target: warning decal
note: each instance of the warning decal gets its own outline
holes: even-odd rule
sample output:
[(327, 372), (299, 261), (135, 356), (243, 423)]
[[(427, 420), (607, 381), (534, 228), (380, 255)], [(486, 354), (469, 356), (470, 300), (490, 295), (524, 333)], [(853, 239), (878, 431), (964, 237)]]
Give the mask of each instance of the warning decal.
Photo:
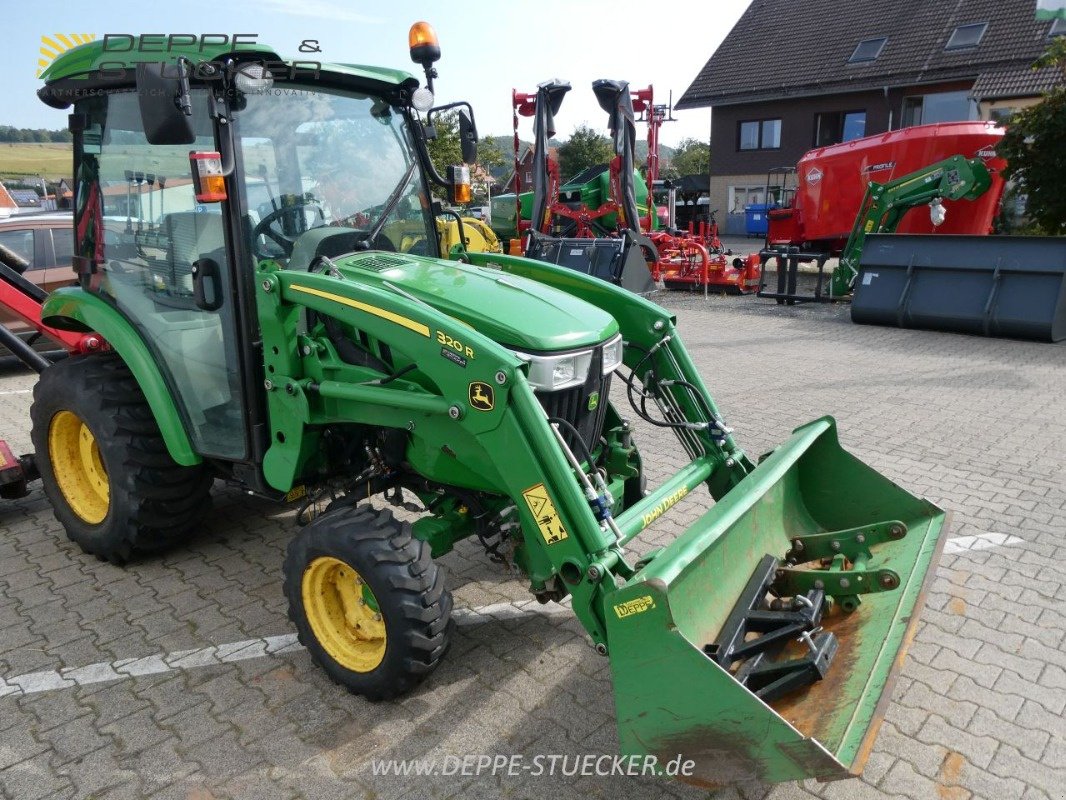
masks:
[(546, 543), (550, 545), (569, 538), (556, 509), (543, 483), (528, 488), (522, 494), (536, 520), (539, 529)]

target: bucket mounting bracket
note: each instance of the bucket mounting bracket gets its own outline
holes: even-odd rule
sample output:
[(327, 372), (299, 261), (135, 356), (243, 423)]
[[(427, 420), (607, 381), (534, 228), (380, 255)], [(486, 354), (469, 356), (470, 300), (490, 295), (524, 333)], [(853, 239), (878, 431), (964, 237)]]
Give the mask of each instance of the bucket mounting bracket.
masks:
[[(781, 571), (779, 559), (767, 554), (759, 564), (726, 621), (717, 639), (703, 648), (705, 654), (728, 672), (738, 665), (732, 676), (765, 702), (823, 678), (838, 647), (835, 634), (820, 632), (818, 626), (826, 607), (826, 591), (812, 588), (785, 601), (780, 599), (768, 603), (767, 598)], [(809, 650), (800, 658), (777, 659), (786, 646), (796, 640), (804, 642)]]

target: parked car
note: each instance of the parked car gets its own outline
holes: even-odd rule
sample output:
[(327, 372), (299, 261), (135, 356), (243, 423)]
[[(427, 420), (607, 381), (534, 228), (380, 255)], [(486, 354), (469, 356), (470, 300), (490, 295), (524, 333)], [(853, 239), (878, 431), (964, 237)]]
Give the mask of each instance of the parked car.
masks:
[[(73, 245), (73, 223), (71, 213), (20, 214), (0, 219), (0, 244), (30, 263), (23, 273), (24, 277), (49, 292), (57, 288), (75, 283), (77, 279), (72, 267)], [(25, 340), (31, 338), (36, 332), (33, 328), (4, 308), (0, 307), (0, 322)], [(48, 340), (41, 343), (47, 349), (54, 349), (54, 345)], [(1, 347), (0, 353), (7, 353)]]

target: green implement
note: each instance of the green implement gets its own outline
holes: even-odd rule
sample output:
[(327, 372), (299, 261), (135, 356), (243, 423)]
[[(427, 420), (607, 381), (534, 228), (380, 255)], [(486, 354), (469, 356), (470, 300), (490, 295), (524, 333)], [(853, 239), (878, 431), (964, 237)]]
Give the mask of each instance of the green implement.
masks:
[[(910, 495), (838, 447), (834, 421), (825, 418), (802, 427), (699, 520), (604, 601), (622, 753), (656, 755), (663, 764), (680, 753), (696, 762), (691, 781), (716, 785), (753, 777), (769, 782), (807, 778), (835, 779), (861, 773), (889, 697), (891, 683), (915, 628), (923, 591), (938, 554), (945, 513)], [(905, 519), (906, 533), (870, 544), (866, 570), (828, 568), (821, 592), (841, 598), (861, 592), (862, 603), (849, 612), (843, 602), (822, 616), (817, 634), (789, 627), (797, 612), (790, 607), (777, 613), (752, 608), (747, 602), (774, 590), (799, 598), (781, 580), (786, 557), (807, 539), (832, 536), (833, 531), (878, 529), (887, 520)], [(871, 569), (899, 576), (890, 592), (867, 577)], [(775, 622), (789, 631), (788, 639), (775, 638)], [(777, 653), (777, 664), (770, 664), (766, 653)]]
[(866, 238), (870, 233), (893, 233), (907, 212), (918, 205), (929, 203), (935, 226), (943, 221), (942, 200), (975, 200), (990, 189), (992, 182), (988, 168), (980, 158), (967, 159), (959, 154), (883, 184), (873, 181), (869, 183), (850, 235), (841, 254), (838, 266), (832, 274), (830, 286), (832, 297), (844, 296), (853, 290)]

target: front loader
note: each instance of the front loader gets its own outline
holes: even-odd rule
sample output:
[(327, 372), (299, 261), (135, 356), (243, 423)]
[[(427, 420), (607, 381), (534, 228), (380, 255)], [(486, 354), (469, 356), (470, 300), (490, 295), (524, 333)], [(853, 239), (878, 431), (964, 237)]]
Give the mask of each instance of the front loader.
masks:
[[(611, 661), (622, 753), (693, 758), (695, 783), (846, 777), (860, 772), (918, 615), (944, 526), (944, 512), (908, 493), (841, 449), (830, 417), (810, 422), (758, 462), (741, 450), (693, 364), (668, 311), (618, 286), (545, 262), (491, 253), (441, 253), (430, 186), (461, 187), (461, 167), (441, 175), (428, 157), (422, 113), (429, 109), (439, 47), (428, 24), (411, 28), (412, 58), (426, 69), (426, 86), (407, 73), (371, 67), (286, 62), (261, 45), (183, 47), (162, 58), (156, 45), (115, 55), (94, 42), (64, 53), (44, 74), (43, 101), (73, 111), (77, 287), (58, 290), (44, 304), (46, 324), (106, 339), (109, 353), (73, 357), (44, 371), (34, 396), (32, 433), (44, 488), (69, 536), (86, 551), (116, 563), (180, 543), (196, 532), (215, 478), (265, 497), (299, 503), (301, 523), (283, 564), (290, 618), (312, 657), (337, 683), (371, 700), (398, 696), (424, 680), (444, 657), (452, 631), (452, 598), (436, 560), (462, 539), (476, 539), (491, 560), (520, 568), (541, 602), (568, 600), (598, 653)], [(630, 544), (689, 494), (708, 492), (715, 504), (674, 542), (638, 557)], [(133, 230), (115, 210), (127, 170), (166, 173), (166, 202)], [(663, 484), (649, 487), (630, 421), (633, 416), (676, 440), (683, 457)], [(459, 114), (465, 161), (475, 161), (473, 114), (465, 105)], [(375, 496), (421, 513), (410, 523), (366, 502)], [(416, 253), (410, 228), (420, 220), (425, 234)]]

